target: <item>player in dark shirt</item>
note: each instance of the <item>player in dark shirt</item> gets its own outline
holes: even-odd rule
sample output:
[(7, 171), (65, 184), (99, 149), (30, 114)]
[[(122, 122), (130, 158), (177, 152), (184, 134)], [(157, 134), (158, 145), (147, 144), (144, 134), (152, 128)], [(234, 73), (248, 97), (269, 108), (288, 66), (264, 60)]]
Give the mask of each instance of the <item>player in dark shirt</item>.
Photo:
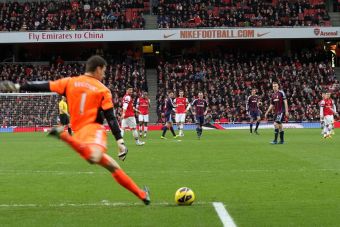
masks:
[(271, 96), (271, 103), (268, 109), (265, 114), (266, 119), (268, 114), (273, 108), (274, 112), (274, 129), (275, 127), (274, 136), (274, 140), (270, 143), (273, 144), (278, 144), (277, 140), (278, 136), (279, 133), (280, 135), (280, 140), (279, 144), (283, 144), (284, 142), (284, 133), (283, 126), (282, 122), (286, 119), (285, 118), (289, 116), (288, 109), (288, 104), (287, 99), (285, 93), (281, 90), (279, 90), (279, 86), (277, 82), (273, 82), (273, 85), (272, 83), (274, 93)]
[(252, 133), (253, 131), (253, 127), (254, 119), (256, 122), (256, 126), (254, 131), (255, 134), (259, 135), (258, 131), (257, 131), (261, 120), (260, 115), (259, 105), (261, 104), (260, 99), (256, 94), (256, 89), (252, 89), (251, 94), (248, 98), (246, 104), (246, 110), (249, 115), (250, 119), (250, 133)]
[[(196, 99), (192, 102), (191, 106), (191, 110), (195, 116), (197, 128), (196, 129), (198, 138), (200, 139), (202, 135), (202, 131), (203, 131), (202, 127), (204, 123), (204, 117), (207, 113), (207, 108), (208, 104), (207, 103), (203, 98), (203, 94), (204, 93), (200, 92), (198, 94), (198, 99)], [(193, 112), (192, 108), (192, 106), (195, 110)]]
[(168, 129), (171, 131), (175, 139), (177, 136), (175, 133), (173, 128), (172, 113), (176, 107), (177, 106), (173, 103), (174, 93), (173, 91), (169, 91), (168, 94), (168, 96), (165, 101), (164, 118), (165, 116), (165, 124), (162, 129), (163, 130), (162, 134), (161, 139), (165, 139), (165, 135)]

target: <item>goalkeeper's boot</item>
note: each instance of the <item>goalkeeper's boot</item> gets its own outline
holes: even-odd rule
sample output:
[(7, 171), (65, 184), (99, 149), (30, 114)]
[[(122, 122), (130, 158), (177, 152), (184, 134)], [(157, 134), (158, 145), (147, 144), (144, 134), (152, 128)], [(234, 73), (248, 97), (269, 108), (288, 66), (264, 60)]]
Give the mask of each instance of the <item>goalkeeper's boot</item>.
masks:
[(64, 133), (64, 126), (56, 126), (58, 127), (54, 127), (49, 131), (48, 136), (52, 136), (58, 138), (59, 140), (60, 136), (60, 135), (63, 131)]
[(275, 141), (270, 142), (270, 144), (275, 145), (277, 144), (277, 141), (273, 140)]
[(161, 139), (168, 139), (166, 137), (162, 136), (161, 135)]
[(284, 141), (279, 141), (278, 144), (284, 144)]
[(144, 185), (143, 190), (146, 194), (146, 198), (144, 199), (143, 200), (143, 201), (145, 205), (149, 205), (151, 202), (150, 196), (150, 192), (147, 186), (145, 186)]

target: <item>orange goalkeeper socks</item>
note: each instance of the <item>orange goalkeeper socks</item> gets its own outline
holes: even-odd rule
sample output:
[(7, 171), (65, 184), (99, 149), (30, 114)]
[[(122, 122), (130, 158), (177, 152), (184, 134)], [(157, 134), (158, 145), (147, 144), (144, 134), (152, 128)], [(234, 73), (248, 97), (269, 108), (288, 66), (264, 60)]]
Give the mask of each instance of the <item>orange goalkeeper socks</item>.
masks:
[(112, 175), (119, 184), (133, 193), (142, 200), (146, 198), (146, 193), (138, 187), (130, 177), (121, 169), (117, 169), (116, 171), (112, 173)]

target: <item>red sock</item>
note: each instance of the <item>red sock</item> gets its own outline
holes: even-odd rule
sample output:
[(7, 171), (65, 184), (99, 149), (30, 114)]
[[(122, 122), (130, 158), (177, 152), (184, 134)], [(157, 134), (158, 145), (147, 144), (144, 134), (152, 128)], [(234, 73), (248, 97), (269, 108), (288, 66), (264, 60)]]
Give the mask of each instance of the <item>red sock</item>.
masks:
[(87, 160), (90, 156), (91, 155), (91, 151), (88, 146), (87, 146), (83, 144), (73, 137), (66, 132), (62, 132), (60, 135), (60, 137), (63, 141), (67, 143), (75, 150), (84, 158)]
[(118, 183), (133, 193), (138, 197), (141, 199), (145, 199), (146, 197), (146, 193), (138, 187), (130, 177), (121, 169), (117, 169), (112, 175)]

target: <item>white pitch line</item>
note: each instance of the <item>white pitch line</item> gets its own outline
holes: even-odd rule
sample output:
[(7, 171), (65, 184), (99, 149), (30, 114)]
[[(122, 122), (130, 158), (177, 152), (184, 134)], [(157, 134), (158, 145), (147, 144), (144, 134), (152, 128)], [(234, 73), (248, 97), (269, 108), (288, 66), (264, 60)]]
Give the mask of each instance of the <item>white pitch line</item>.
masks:
[(233, 220), (231, 216), (229, 214), (225, 208), (224, 204), (220, 202), (213, 202), (213, 205), (224, 227), (236, 227), (236, 225)]
[[(75, 171), (41, 170), (0, 170), (0, 175), (16, 175), (39, 174), (62, 175), (106, 175), (105, 171), (101, 172), (87, 171)], [(334, 171), (340, 171), (340, 168), (311, 169), (313, 170), (303, 168), (299, 169), (232, 169), (228, 171), (231, 173), (255, 173), (260, 172), (267, 173), (273, 173), (280, 172), (278, 173), (298, 172), (317, 171), (321, 172)], [(205, 173), (209, 174), (210, 173), (225, 173), (225, 171), (217, 170), (212, 171), (208, 170), (195, 171), (189, 170), (168, 170), (164, 171), (157, 171), (161, 174), (176, 173)], [(127, 171), (130, 173), (139, 173), (141, 172), (131, 170), (133, 171)]]
[[(48, 204), (15, 204), (17, 203), (11, 204), (0, 204), (0, 208), (4, 208), (9, 207), (11, 208), (16, 207), (108, 207), (106, 206), (113, 207), (119, 207), (140, 206), (145, 206), (144, 204), (140, 202), (136, 203), (130, 202), (132, 203), (122, 202), (110, 202), (106, 200), (103, 200), (103, 201), (95, 203), (70, 203), (64, 202), (66, 203)], [(175, 204), (173, 203), (163, 202), (159, 202), (157, 203), (151, 203), (152, 206), (175, 206)], [(197, 202), (194, 204), (204, 206), (212, 203), (210, 202)]]

